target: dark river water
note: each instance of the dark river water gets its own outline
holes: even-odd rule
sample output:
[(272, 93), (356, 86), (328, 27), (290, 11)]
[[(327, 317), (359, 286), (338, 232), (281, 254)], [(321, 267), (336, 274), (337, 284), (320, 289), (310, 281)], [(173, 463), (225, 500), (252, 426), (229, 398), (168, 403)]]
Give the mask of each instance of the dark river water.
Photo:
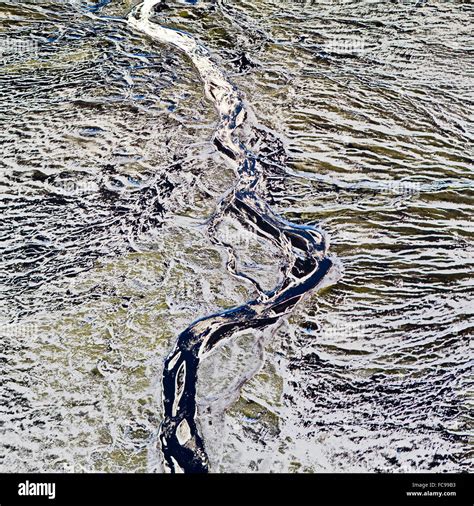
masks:
[[(260, 328), (236, 328), (200, 360), (193, 414), (210, 472), (403, 472), (472, 470), (473, 415), (474, 313), (472, 270), (474, 262), (473, 203), (474, 5), (466, 0), (257, 0), (167, 1), (152, 8), (147, 24), (165, 29), (153, 35), (132, 20), (140, 1), (124, 0), (0, 0), (0, 187), (1, 194), (0, 415), (0, 472), (162, 472), (166, 469), (160, 427), (166, 426), (165, 360), (194, 320), (242, 306), (283, 286), (293, 274), (284, 267), (299, 257), (284, 246), (287, 234), (324, 230), (329, 257), (333, 266), (322, 284), (312, 286), (282, 317)], [(248, 193), (258, 212), (244, 223), (224, 206), (232, 208), (253, 172), (240, 170), (239, 159), (257, 161), (256, 189)], [(233, 129), (221, 126), (241, 99), (247, 116), (239, 128), (239, 144), (232, 141)], [(256, 216), (274, 216), (278, 239), (264, 238)], [(235, 104), (219, 94), (231, 86)], [(178, 31), (186, 42), (175, 42), (168, 27)]]

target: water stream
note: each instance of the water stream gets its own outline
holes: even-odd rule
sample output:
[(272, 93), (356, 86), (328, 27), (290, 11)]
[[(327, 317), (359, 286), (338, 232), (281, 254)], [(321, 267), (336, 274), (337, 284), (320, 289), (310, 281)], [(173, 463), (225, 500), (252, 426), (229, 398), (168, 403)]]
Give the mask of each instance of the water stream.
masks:
[(473, 262), (472, 185), (472, 4), (461, 1), (196, 1), (4, 1), (0, 1), (0, 184), (2, 191), (0, 393), (0, 471), (236, 472), (455, 471), (470, 469), (472, 430), (472, 266)]

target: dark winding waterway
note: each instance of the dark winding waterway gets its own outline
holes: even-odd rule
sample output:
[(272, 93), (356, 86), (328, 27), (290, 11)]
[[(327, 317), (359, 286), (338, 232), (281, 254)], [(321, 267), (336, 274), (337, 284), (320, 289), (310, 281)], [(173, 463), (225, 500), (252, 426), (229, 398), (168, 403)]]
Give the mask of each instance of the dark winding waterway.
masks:
[(0, 471), (209, 471), (213, 472), (456, 471), (469, 469), (472, 417), (473, 109), (472, 3), (447, 1), (179, 2), (158, 3), (122, 1), (9, 1), (0, 1), (0, 120), (2, 211), (0, 385)]

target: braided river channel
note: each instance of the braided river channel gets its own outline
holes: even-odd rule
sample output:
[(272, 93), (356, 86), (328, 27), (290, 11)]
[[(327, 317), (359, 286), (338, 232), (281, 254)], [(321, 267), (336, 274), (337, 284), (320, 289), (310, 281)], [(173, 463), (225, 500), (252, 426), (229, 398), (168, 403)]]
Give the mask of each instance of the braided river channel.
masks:
[(474, 308), (472, 271), (474, 263), (474, 124), (474, 3), (463, 0), (0, 0), (0, 454), (0, 472), (233, 472), (472, 472), (474, 429)]

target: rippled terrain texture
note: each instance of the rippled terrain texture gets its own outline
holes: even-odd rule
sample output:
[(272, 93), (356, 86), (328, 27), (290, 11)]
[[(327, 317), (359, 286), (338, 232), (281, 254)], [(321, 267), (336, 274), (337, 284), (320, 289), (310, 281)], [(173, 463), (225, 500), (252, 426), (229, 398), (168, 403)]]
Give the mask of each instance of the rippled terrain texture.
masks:
[[(311, 292), (287, 317), (261, 331), (245, 330), (226, 340), (200, 363), (197, 387), (198, 421), (212, 472), (399, 472), (472, 470), (473, 406), (473, 177), (474, 4), (466, 0), (177, 1), (170, 0), (155, 11), (152, 22), (185, 31), (209, 49), (211, 57), (245, 98), (265, 133), (258, 141), (258, 151), (280, 161), (268, 166), (262, 193), (272, 209), (290, 222), (322, 227), (330, 239), (330, 253), (342, 273), (320, 290)], [(0, 1), (0, 165), (1, 207), (0, 472), (164, 472), (158, 433), (163, 418), (162, 391), (163, 364), (183, 330), (196, 319), (255, 299), (256, 286), (228, 271), (230, 243), (239, 269), (269, 291), (281, 280), (281, 251), (229, 218), (211, 231), (206, 222), (237, 179), (233, 169), (212, 140), (220, 119), (190, 58), (173, 45), (160, 43), (124, 22), (138, 0)]]

